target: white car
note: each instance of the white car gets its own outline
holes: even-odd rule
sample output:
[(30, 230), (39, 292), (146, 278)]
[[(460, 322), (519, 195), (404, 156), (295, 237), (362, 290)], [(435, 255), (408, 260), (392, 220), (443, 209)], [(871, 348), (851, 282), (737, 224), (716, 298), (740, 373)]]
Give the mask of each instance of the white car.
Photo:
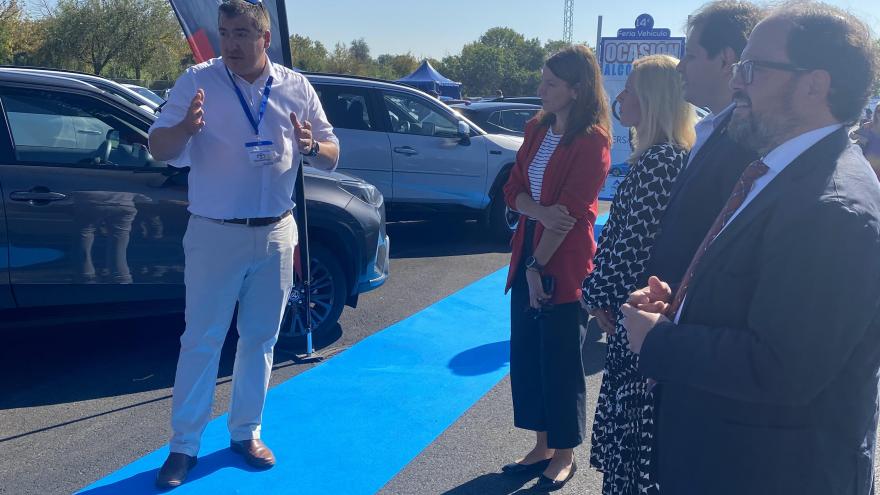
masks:
[(435, 98), (408, 86), (375, 79), (314, 73), (306, 75), (318, 93), (328, 117), (340, 141), (341, 152), (339, 170), (358, 176), (375, 185), (385, 198), (389, 219), (416, 219), (440, 215), (479, 219), (487, 222), (491, 229), (500, 236), (510, 236), (519, 215), (510, 212), (504, 202), (502, 188), (515, 161), (516, 153), (524, 140), (520, 137), (489, 134)]

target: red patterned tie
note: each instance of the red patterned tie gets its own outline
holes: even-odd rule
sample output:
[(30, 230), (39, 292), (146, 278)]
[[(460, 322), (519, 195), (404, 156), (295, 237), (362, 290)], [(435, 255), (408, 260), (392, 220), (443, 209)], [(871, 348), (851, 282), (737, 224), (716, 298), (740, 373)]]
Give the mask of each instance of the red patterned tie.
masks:
[(711, 244), (720, 233), (731, 217), (740, 207), (752, 188), (756, 180), (768, 172), (769, 168), (760, 160), (756, 160), (745, 169), (721, 212), (718, 216), (696, 252), (683, 278), (672, 303), (667, 312), (668, 318), (674, 319), (686, 295), (690, 283), (701, 259)]

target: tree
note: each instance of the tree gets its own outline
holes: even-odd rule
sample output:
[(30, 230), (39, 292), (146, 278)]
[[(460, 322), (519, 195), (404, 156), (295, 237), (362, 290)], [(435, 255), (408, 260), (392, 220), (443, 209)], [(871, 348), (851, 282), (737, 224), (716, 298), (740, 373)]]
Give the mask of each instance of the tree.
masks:
[(290, 37), (290, 47), (294, 66), (305, 71), (321, 72), (326, 70), (328, 54), (327, 50), (321, 42), (299, 35), (294, 35)]
[[(876, 97), (880, 96), (880, 77), (876, 77), (874, 82), (872, 94)], [(880, 54), (880, 37), (875, 42), (875, 53)], [(880, 57), (880, 55), (877, 56)]]
[(375, 69), (372, 75), (376, 77), (392, 80), (401, 78), (415, 71), (419, 67), (419, 62), (412, 54), (408, 52), (409, 53), (398, 55), (383, 54), (376, 58), (375, 65)]
[(17, 0), (0, 0), (0, 63), (8, 63), (12, 61), (14, 54), (14, 47), (16, 40), (20, 34), (21, 25), (25, 22), (23, 9), (21, 3)]
[(546, 56), (545, 48), (537, 38), (527, 40), (524, 36), (509, 28), (497, 27), (490, 29), (477, 40), (464, 46), (460, 55), (445, 57), (438, 68), (449, 77), (462, 82), (464, 92), (473, 95), (484, 95), (493, 94), (497, 88), (510, 95), (535, 95), (540, 78), (540, 71)]
[(557, 52), (571, 45), (563, 40), (548, 40), (544, 45), (544, 52), (547, 57), (551, 56)]
[(364, 38), (360, 38), (352, 41), (348, 49), (350, 56), (349, 60), (351, 65), (347, 73), (358, 75), (370, 75), (373, 69), (373, 61), (370, 55), (370, 50), (368, 45)]
[(151, 66), (164, 68), (179, 56), (174, 45), (185, 44), (179, 24), (167, 0), (141, 0), (140, 2), (146, 9), (141, 12), (138, 21), (140, 28), (134, 31), (131, 40), (121, 54), (122, 63), (134, 70), (134, 78), (140, 80), (144, 78), (143, 70)]
[(342, 74), (351, 73), (352, 65), (352, 58), (347, 46), (342, 43), (337, 43), (335, 46), (333, 51), (328, 58), (326, 66), (328, 72)]
[(100, 75), (107, 65), (123, 54), (134, 50), (131, 45), (139, 42), (138, 31), (144, 28), (141, 24), (146, 21), (143, 14), (149, 11), (148, 0), (59, 0), (55, 8), (51, 9), (47, 28), (47, 42), (43, 47), (43, 54), (59, 66), (77, 68), (90, 68), (96, 75)]

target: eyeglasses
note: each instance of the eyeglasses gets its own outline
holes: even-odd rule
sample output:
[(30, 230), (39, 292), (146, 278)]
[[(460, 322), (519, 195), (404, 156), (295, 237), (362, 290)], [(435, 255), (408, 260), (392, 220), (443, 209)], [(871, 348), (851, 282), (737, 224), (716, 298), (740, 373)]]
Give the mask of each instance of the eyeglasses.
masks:
[(746, 85), (753, 83), (754, 68), (755, 66), (790, 72), (798, 73), (807, 72), (811, 70), (788, 63), (756, 60), (743, 60), (732, 65), (732, 77), (741, 76)]

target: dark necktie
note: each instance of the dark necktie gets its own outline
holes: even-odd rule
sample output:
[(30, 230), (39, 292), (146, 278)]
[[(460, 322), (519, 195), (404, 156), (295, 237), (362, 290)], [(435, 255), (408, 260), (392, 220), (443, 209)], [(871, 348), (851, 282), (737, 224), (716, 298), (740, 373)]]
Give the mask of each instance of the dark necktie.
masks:
[(667, 312), (667, 316), (673, 320), (686, 295), (689, 285), (692, 280), (701, 259), (711, 244), (720, 233), (733, 215), (740, 207), (751, 190), (756, 180), (767, 173), (769, 169), (760, 159), (752, 163), (745, 169), (733, 190), (727, 202), (703, 240), (696, 252), (686, 272), (676, 293), (672, 303)]

